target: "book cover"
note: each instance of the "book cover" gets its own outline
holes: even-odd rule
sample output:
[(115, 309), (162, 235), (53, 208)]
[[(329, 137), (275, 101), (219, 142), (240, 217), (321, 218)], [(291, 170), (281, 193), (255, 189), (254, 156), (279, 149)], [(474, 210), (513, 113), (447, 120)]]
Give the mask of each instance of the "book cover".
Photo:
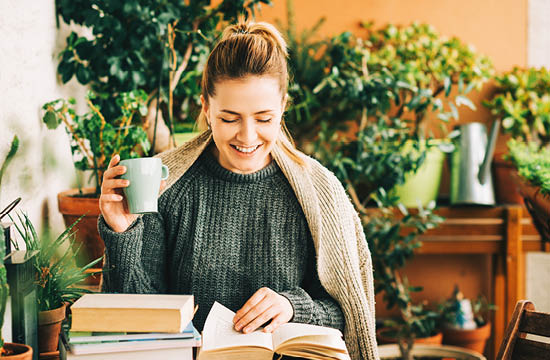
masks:
[(81, 332), (69, 331), (68, 334), (69, 343), (72, 344), (98, 343), (107, 342), (118, 342), (134, 340), (150, 340), (173, 339), (180, 339), (193, 338), (195, 330), (192, 322), (190, 322), (182, 333), (144, 333), (118, 332), (120, 333), (112, 332)]
[(175, 348), (191, 348), (201, 346), (201, 336), (196, 329), (193, 328), (193, 336), (189, 338), (176, 338), (168, 339), (146, 340), (131, 340), (112, 342), (88, 343), (72, 343), (66, 340), (66, 334), (63, 335), (69, 351), (67, 351), (73, 355), (96, 354), (120, 353), (134, 351), (157, 350)]
[(260, 329), (248, 334), (235, 331), (232, 319), (235, 313), (220, 304), (215, 302), (206, 320), (203, 332), (203, 344), (199, 353), (198, 360), (229, 360), (234, 359), (245, 360), (249, 359), (260, 360), (271, 360), (274, 353), (296, 357), (304, 357), (310, 359), (328, 359), (349, 360), (350, 358), (341, 332), (337, 329), (300, 323), (287, 323), (280, 326), (272, 333), (265, 333)]
[(192, 295), (130, 294), (115, 294), (95, 293), (93, 294), (86, 294), (76, 301), (71, 307), (72, 316), (71, 331), (112, 332), (152, 332), (181, 333), (192, 319), (193, 315), (194, 300)]

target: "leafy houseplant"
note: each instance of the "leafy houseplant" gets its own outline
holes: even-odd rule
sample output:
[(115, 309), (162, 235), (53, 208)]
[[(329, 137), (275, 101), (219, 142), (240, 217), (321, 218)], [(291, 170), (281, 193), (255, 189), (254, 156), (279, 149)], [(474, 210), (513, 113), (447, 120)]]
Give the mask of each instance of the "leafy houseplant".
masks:
[[(101, 108), (92, 102), (98, 96), (90, 92), (86, 100), (90, 111), (84, 114), (77, 114), (74, 108), (75, 103), (73, 99), (59, 99), (46, 103), (43, 107), (44, 112), (43, 121), (49, 129), (54, 129), (61, 125), (65, 127), (71, 141), (71, 150), (76, 169), (83, 170), (91, 170), (95, 181), (94, 188), (83, 188), (67, 190), (58, 194), (59, 211), (63, 214), (66, 226), (72, 226), (83, 214), (87, 216), (77, 223), (77, 244), (83, 244), (83, 250), (79, 254), (78, 265), (82, 266), (103, 255), (103, 243), (100, 239), (97, 229), (97, 218), (100, 214), (98, 201), (103, 173), (113, 155), (119, 154), (122, 159), (138, 157), (146, 153), (149, 149), (149, 143), (145, 132), (141, 126), (132, 123), (147, 111), (146, 101), (147, 97), (144, 91), (136, 90), (120, 94), (114, 100), (119, 109), (120, 114), (117, 118), (111, 119), (104, 115)], [(87, 280), (98, 283), (99, 279), (94, 277)]]
[[(76, 223), (71, 225), (55, 239), (50, 238), (48, 232), (39, 237), (34, 226), (26, 214), (18, 216), (17, 221), (14, 221), (17, 230), (24, 242), (27, 250), (38, 250), (38, 254), (33, 258), (33, 265), (35, 272), (35, 282), (37, 293), (39, 316), (39, 327), (38, 332), (40, 353), (56, 351), (61, 322), (65, 317), (65, 310), (66, 304), (71, 304), (84, 294), (92, 291), (76, 286), (93, 273), (87, 271), (100, 262), (101, 258), (96, 259), (83, 267), (77, 266), (75, 262), (77, 252), (73, 251), (75, 240), (75, 233), (74, 228)], [(14, 247), (19, 250), (18, 244), (14, 242)]]
[[(518, 139), (524, 142), (535, 142), (540, 146), (547, 146), (550, 142), (550, 74), (547, 68), (528, 68), (524, 69), (516, 67), (511, 70), (496, 77), (496, 90), (493, 96), (489, 101), (485, 101), (484, 105), (489, 108), (494, 117), (501, 120), (504, 133), (510, 135), (512, 139)], [(515, 170), (513, 165), (501, 158), (505, 158), (507, 156), (496, 156), (495, 170), (498, 181), (497, 191), (505, 201), (522, 203), (521, 195), (518, 191), (516, 185), (511, 179)], [(512, 198), (508, 194), (514, 194)]]
[(148, 109), (144, 124), (147, 129), (153, 151), (159, 152), (171, 145), (168, 138), (173, 128), (173, 120), (192, 120), (195, 108), (200, 104), (200, 76), (211, 46), (219, 32), (219, 25), (223, 22), (235, 23), (239, 15), (247, 13), (254, 15), (256, 9), (262, 4), (270, 4), (269, 0), (236, 1), (230, 0), (217, 1), (215, 5), (208, 1), (195, 2), (181, 1), (159, 2), (155, 0), (130, 0), (122, 2), (115, 0), (56, 0), (56, 12), (66, 24), (74, 23), (91, 29), (94, 33), (90, 38), (78, 36), (74, 31), (67, 39), (65, 48), (60, 54), (60, 60), (57, 70), (64, 83), (75, 77), (81, 84), (88, 84), (98, 96), (93, 101), (94, 105), (101, 107), (107, 119), (120, 117), (120, 109), (111, 97), (118, 94), (134, 90), (143, 90), (148, 96)]
[(147, 97), (144, 91), (133, 91), (121, 94), (115, 100), (121, 112), (121, 116), (115, 119), (106, 119), (99, 107), (93, 104), (96, 95), (90, 92), (86, 100), (90, 109), (86, 114), (78, 115), (74, 109), (75, 102), (72, 98), (68, 100), (59, 99), (46, 103), (43, 107), (44, 112), (43, 121), (49, 129), (56, 129), (59, 125), (63, 124), (72, 140), (71, 151), (73, 155), (75, 166), (78, 170), (92, 170), (95, 181), (95, 190), (93, 196), (99, 196), (102, 176), (111, 158), (116, 154), (120, 154), (122, 159), (138, 157), (149, 150), (150, 146), (145, 133), (141, 127), (132, 125), (132, 120), (140, 115), (146, 114), (147, 110), (146, 102)]

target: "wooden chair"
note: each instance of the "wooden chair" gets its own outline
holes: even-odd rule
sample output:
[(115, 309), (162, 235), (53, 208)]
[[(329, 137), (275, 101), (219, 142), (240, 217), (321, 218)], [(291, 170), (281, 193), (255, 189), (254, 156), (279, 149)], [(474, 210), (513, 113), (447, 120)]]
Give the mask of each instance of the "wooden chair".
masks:
[(510, 322), (508, 326), (497, 356), (497, 360), (550, 360), (550, 343), (526, 339), (526, 335), (530, 334), (542, 336), (550, 338), (550, 314), (535, 311), (535, 308), (532, 302), (525, 300), (519, 300), (516, 306)]

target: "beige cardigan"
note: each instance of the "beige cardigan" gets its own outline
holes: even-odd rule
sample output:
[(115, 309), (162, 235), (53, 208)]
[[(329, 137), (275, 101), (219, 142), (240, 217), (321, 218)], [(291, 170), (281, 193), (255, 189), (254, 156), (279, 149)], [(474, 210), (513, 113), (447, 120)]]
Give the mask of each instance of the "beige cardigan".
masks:
[[(317, 255), (317, 265), (320, 282), (327, 291), (340, 305), (345, 317), (344, 338), (352, 359), (379, 359), (375, 333), (375, 301), (373, 285), (373, 274), (371, 257), (359, 218), (339, 180), (328, 170), (315, 160), (302, 154), (304, 160), (309, 166), (301, 166), (294, 161), (282, 150), (276, 146), (271, 153), (291, 185), (303, 210), (311, 232)], [(165, 190), (177, 181), (197, 159), (211, 141), (211, 131), (206, 131), (178, 148), (157, 155), (169, 167), (170, 173)]]

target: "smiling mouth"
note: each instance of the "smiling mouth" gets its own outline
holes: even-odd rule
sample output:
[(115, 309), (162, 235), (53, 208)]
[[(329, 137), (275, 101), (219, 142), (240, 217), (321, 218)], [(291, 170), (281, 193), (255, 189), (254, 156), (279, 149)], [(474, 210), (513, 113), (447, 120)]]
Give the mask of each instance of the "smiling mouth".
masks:
[(261, 145), (262, 144), (250, 147), (243, 147), (235, 145), (232, 145), (230, 146), (239, 152), (245, 154), (251, 154), (255, 152)]

